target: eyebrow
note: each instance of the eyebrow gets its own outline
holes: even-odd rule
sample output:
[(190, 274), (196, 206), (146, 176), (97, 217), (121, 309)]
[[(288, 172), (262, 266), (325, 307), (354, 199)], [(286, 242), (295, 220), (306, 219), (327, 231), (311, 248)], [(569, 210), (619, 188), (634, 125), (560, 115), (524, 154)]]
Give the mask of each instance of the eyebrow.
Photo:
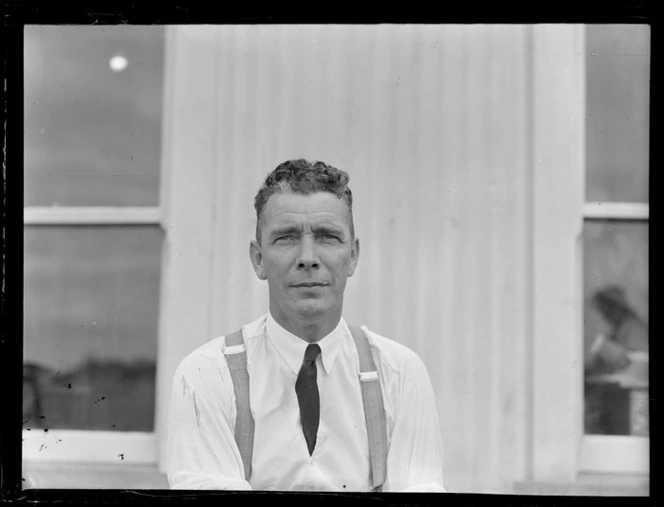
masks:
[(322, 226), (317, 226), (313, 227), (314, 232), (319, 233), (330, 233), (339, 235), (343, 235), (343, 230), (340, 228), (334, 226), (324, 225), (320, 225)]
[(282, 227), (274, 230), (270, 232), (270, 237), (275, 237), (284, 234), (288, 234), (299, 233), (301, 229), (295, 226), (285, 226), (287, 227)]
[[(278, 228), (270, 232), (269, 237), (272, 238), (282, 235), (289, 234), (298, 234), (302, 231), (299, 227), (295, 226), (286, 226), (284, 227)], [(335, 234), (343, 236), (343, 229), (335, 226), (327, 225), (321, 225), (312, 227), (314, 233), (328, 233)]]

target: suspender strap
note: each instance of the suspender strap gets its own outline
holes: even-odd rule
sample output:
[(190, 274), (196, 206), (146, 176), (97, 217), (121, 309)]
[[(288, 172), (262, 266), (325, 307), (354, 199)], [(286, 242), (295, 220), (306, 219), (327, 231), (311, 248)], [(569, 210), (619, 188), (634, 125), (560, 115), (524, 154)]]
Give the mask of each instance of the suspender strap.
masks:
[(241, 456), (244, 467), (245, 480), (249, 480), (251, 476), (251, 469), (254, 435), (254, 421), (250, 409), (250, 400), (249, 377), (247, 366), (247, 355), (241, 329), (225, 337), (224, 351), (232, 380), (236, 403), (235, 440)]
[[(360, 381), (369, 445), (372, 487), (374, 491), (380, 492), (386, 477), (387, 443), (386, 420), (381, 389), (378, 374), (367, 337), (361, 329), (355, 326), (349, 326), (358, 352), (360, 363)], [(244, 467), (245, 480), (250, 480), (254, 435), (254, 422), (250, 409), (249, 378), (246, 351), (241, 329), (225, 337), (224, 350), (232, 380), (236, 402), (235, 440), (240, 452)]]
[(360, 382), (368, 435), (371, 470), (371, 480), (374, 491), (381, 491), (386, 475), (387, 445), (387, 437), (386, 420), (380, 383), (377, 369), (375, 365), (368, 340), (364, 332), (356, 326), (349, 326), (353, 338), (359, 355), (360, 365)]

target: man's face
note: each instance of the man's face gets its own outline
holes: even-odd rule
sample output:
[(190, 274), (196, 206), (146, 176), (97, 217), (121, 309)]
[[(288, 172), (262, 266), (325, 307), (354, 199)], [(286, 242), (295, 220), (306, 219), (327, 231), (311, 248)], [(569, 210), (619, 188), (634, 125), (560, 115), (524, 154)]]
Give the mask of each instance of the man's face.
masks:
[(268, 281), (269, 289), (270, 310), (277, 320), (296, 318), (302, 319), (337, 318), (341, 316), (343, 296), (347, 278), (354, 273), (359, 255), (359, 240), (351, 238), (349, 210), (344, 200), (331, 193), (320, 192), (308, 195), (281, 193), (273, 194), (266, 203), (261, 220), (261, 243), (252, 240), (250, 252), (253, 266), (258, 278)]

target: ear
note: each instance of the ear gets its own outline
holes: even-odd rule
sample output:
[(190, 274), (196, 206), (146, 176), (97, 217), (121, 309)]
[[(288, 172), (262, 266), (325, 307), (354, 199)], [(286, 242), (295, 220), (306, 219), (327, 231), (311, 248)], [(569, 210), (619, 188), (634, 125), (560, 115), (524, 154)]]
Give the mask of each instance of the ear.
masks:
[(253, 268), (257, 276), (261, 280), (266, 280), (267, 278), (265, 267), (263, 261), (262, 248), (256, 240), (252, 240), (250, 244), (250, 259), (252, 263)]
[(356, 238), (352, 241), (351, 260), (349, 268), (348, 277), (351, 277), (354, 273), (357, 266), (359, 260), (360, 248), (359, 238)]

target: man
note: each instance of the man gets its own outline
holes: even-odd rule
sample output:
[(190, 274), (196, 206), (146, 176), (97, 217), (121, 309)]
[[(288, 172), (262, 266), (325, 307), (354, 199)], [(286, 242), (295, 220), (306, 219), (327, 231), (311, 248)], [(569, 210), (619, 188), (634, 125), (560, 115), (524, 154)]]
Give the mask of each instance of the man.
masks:
[(628, 302), (626, 296), (624, 288), (617, 286), (607, 286), (595, 292), (590, 300), (593, 308), (598, 311), (607, 324), (613, 329), (609, 332), (596, 334), (586, 347), (585, 362), (585, 367), (588, 374), (614, 373), (628, 367), (630, 363), (630, 354), (635, 352), (648, 353), (649, 348), (648, 327)]
[[(259, 279), (268, 281), (269, 313), (242, 328), (242, 333), (215, 338), (186, 357), (175, 372), (169, 417), (167, 471), (171, 488), (184, 489), (371, 491), (377, 473), (375, 460), (386, 464), (382, 491), (442, 491), (442, 446), (434, 395), (425, 366), (413, 350), (363, 328), (364, 332), (352, 331), (342, 317), (343, 296), (347, 278), (354, 274), (360, 254), (359, 242), (354, 233), (351, 193), (347, 173), (320, 162), (294, 160), (281, 163), (266, 179), (254, 200), (257, 216), (256, 239), (250, 243), (250, 260)], [(249, 379), (248, 395), (253, 426), (249, 463), (236, 441), (236, 423), (246, 426), (239, 405), (243, 398), (228, 366), (237, 345), (228, 346), (229, 336), (242, 337)], [(370, 456), (370, 440), (376, 418), (365, 416), (364, 384), (373, 379), (360, 376), (360, 363), (368, 356), (373, 358), (379, 382), (374, 382), (386, 424), (387, 443), (384, 457)], [(365, 355), (359, 353), (357, 333), (368, 343)]]
[(648, 428), (647, 402), (648, 352), (649, 348), (648, 327), (629, 303), (623, 287), (610, 285), (595, 292), (591, 299), (591, 303), (611, 328), (608, 332), (596, 334), (593, 340), (585, 351), (585, 433), (614, 435), (641, 434), (647, 436)]

